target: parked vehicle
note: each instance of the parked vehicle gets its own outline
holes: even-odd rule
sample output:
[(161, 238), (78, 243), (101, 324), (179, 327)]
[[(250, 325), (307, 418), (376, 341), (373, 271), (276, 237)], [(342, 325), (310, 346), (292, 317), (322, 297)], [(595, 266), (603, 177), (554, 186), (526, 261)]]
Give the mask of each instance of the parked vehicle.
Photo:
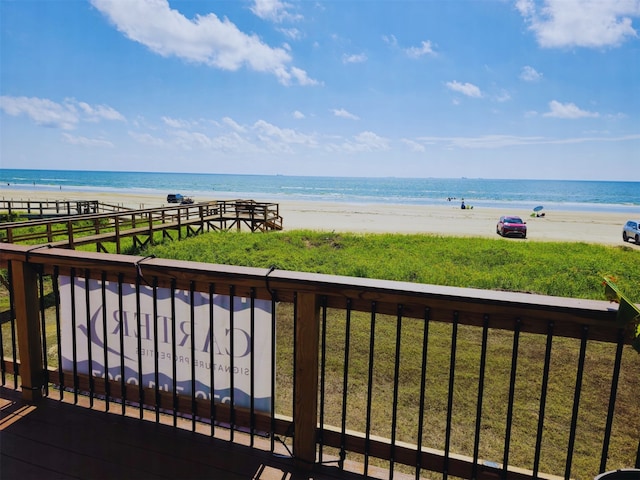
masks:
[(178, 193), (179, 194), (171, 194), (167, 195), (167, 202), (170, 203), (181, 203), (184, 199), (183, 195)]
[(527, 228), (526, 223), (520, 217), (514, 216), (501, 216), (497, 224), (496, 229), (496, 233), (502, 236), (507, 236), (512, 235), (517, 236), (521, 236), (522, 238), (526, 238), (527, 232)]
[(623, 226), (622, 236), (624, 241), (627, 242), (633, 240), (636, 244), (640, 244), (640, 220), (630, 220)]
[(184, 197), (181, 202), (181, 204), (193, 204), (194, 202), (194, 200), (190, 197)]

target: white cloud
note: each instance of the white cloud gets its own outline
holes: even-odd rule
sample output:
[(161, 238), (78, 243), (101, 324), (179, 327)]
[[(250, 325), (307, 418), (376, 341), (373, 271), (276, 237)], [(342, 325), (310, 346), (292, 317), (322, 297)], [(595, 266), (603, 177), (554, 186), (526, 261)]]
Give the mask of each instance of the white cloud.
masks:
[(239, 132), (245, 132), (246, 128), (239, 124), (229, 117), (225, 117), (221, 120), (228, 126), (231, 127), (234, 131)]
[(303, 36), (302, 32), (299, 29), (295, 28), (281, 28), (277, 30), (279, 31), (288, 38), (292, 40), (298, 40), (302, 38)]
[(407, 48), (405, 51), (409, 57), (413, 58), (417, 58), (421, 57), (425, 55), (436, 55), (436, 52), (433, 50), (431, 41), (422, 41), (420, 46)]
[(524, 81), (531, 82), (536, 82), (542, 79), (543, 74), (538, 72), (532, 67), (527, 65), (522, 68), (519, 78)]
[(296, 67), (291, 67), (291, 70), (289, 74), (283, 73), (281, 78), (285, 80), (284, 84), (289, 85), (291, 78), (295, 78), (300, 85), (305, 86), (309, 86), (322, 85), (322, 83), (310, 78), (305, 71)]
[(130, 131), (128, 131), (129, 136), (139, 143), (149, 146), (158, 147), (164, 147), (166, 144), (165, 140), (162, 139), (147, 133), (141, 133)]
[(303, 18), (300, 14), (293, 14), (288, 11), (293, 6), (279, 0), (255, 0), (251, 10), (255, 15), (263, 19), (279, 23), (285, 21), (297, 21)]
[(92, 106), (84, 102), (78, 102), (78, 106), (84, 113), (87, 116), (87, 120), (94, 121), (99, 121), (100, 119), (109, 120), (113, 120), (124, 121), (124, 117), (120, 113), (114, 109), (110, 107), (103, 105)]
[(505, 90), (502, 90), (501, 92), (496, 95), (495, 96), (495, 100), (498, 102), (503, 103), (511, 100), (511, 96), (509, 92)]
[(634, 142), (640, 140), (640, 134), (629, 135), (616, 137), (598, 136), (573, 137), (561, 138), (554, 138), (538, 136), (525, 136), (493, 134), (476, 137), (421, 137), (417, 138), (418, 142), (440, 145), (444, 148), (485, 149), (497, 149), (516, 146), (547, 145), (560, 145), (604, 142), (608, 143), (615, 142), (625, 142), (629, 141)]
[(393, 35), (383, 35), (382, 38), (384, 42), (394, 47), (398, 46), (398, 42), (395, 36)]
[(374, 133), (369, 131), (365, 131), (355, 136), (353, 140), (347, 142), (342, 145), (342, 150), (353, 153), (356, 152), (361, 152), (384, 151), (389, 150), (389, 140)]
[[(257, 35), (248, 35), (241, 31), (228, 18), (220, 19), (214, 14), (198, 15), (192, 20), (187, 18), (175, 9), (171, 9), (167, 0), (138, 0), (134, 2), (115, 2), (108, 0), (91, 0), (93, 5), (114, 24), (116, 28), (128, 38), (144, 45), (154, 52), (165, 57), (174, 56), (191, 62), (203, 64), (225, 70), (235, 71), (242, 67), (256, 71), (275, 75), (283, 85), (290, 85), (294, 79), (302, 85), (316, 85), (317, 81), (310, 79), (304, 70), (294, 67), (289, 67), (291, 60), (289, 53), (283, 48), (273, 48), (262, 42)], [(281, 2), (258, 2), (255, 8), (265, 12), (271, 4)]]
[(50, 100), (32, 97), (18, 97), (2, 96), (0, 99), (0, 108), (9, 115), (14, 116), (19, 116), (24, 115), (34, 121), (37, 125), (68, 130), (74, 129), (79, 121), (79, 116), (77, 111), (72, 107), (68, 105), (63, 105)]
[(296, 110), (296, 111), (293, 112), (292, 115), (295, 119), (302, 119), (306, 118), (304, 114), (301, 112)]
[(640, 17), (640, 3), (636, 0), (518, 0), (515, 5), (535, 35), (540, 46), (550, 48), (577, 47), (598, 48), (610, 46), (618, 46), (630, 38), (638, 38), (637, 31), (633, 28), (632, 19)]
[(595, 118), (600, 116), (597, 112), (590, 112), (582, 110), (572, 103), (561, 103), (553, 99), (549, 104), (550, 111), (542, 115), (548, 117), (567, 119), (590, 118)]
[(342, 60), (344, 64), (355, 63), (362, 63), (368, 60), (366, 54), (352, 54), (350, 55), (344, 54)]
[(544, 137), (525, 137), (509, 135), (486, 135), (477, 137), (455, 137), (437, 138), (431, 137), (423, 139), (428, 140), (436, 141), (440, 143), (444, 142), (448, 148), (468, 148), (472, 149), (481, 148), (501, 148), (522, 145), (530, 145), (539, 143), (543, 141)]
[(110, 141), (99, 139), (91, 139), (86, 137), (80, 136), (74, 136), (67, 133), (63, 133), (63, 138), (65, 142), (70, 144), (90, 147), (109, 148), (113, 148), (114, 144)]
[(187, 128), (191, 126), (191, 122), (184, 120), (171, 118), (169, 117), (164, 116), (160, 118), (166, 125), (172, 128)]
[(124, 117), (114, 109), (105, 105), (92, 106), (84, 102), (79, 102), (73, 99), (66, 99), (63, 104), (47, 99), (32, 97), (23, 97), (1, 96), (0, 101), (0, 109), (9, 115), (14, 116), (25, 115), (37, 124), (42, 126), (67, 130), (75, 129), (80, 121), (96, 122), (102, 120), (116, 120), (125, 121)]
[(331, 111), (335, 116), (347, 119), (356, 120), (360, 120), (358, 119), (360, 118), (344, 109), (332, 109)]
[(214, 143), (210, 137), (201, 132), (194, 132), (183, 130), (177, 130), (170, 133), (176, 140), (177, 145), (185, 149), (190, 150), (193, 148), (202, 148), (206, 149), (214, 147)]
[(315, 147), (317, 142), (314, 136), (300, 133), (292, 129), (287, 129), (278, 127), (263, 120), (260, 120), (255, 123), (253, 127), (258, 133), (259, 138), (263, 140), (268, 139), (279, 142), (283, 144), (297, 144)]
[(460, 93), (467, 96), (477, 98), (482, 97), (482, 93), (480, 89), (476, 86), (470, 83), (461, 83), (457, 81), (453, 81), (451, 82), (447, 82), (446, 85), (450, 90)]
[(401, 142), (408, 146), (409, 149), (414, 152), (425, 152), (426, 150), (424, 146), (424, 145), (413, 140), (407, 139), (401, 139)]

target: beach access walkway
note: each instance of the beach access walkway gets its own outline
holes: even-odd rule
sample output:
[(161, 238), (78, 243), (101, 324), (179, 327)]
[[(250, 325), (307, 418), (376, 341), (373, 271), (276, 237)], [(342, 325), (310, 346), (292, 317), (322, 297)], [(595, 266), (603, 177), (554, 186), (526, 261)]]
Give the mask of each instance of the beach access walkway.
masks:
[(265, 232), (282, 229), (283, 220), (279, 212), (279, 204), (259, 202), (252, 200), (225, 200), (142, 209), (128, 209), (95, 201), (31, 202), (14, 202), (3, 200), (0, 204), (0, 215), (11, 220), (18, 216), (40, 217), (26, 221), (12, 221), (0, 223), (0, 242), (22, 244), (47, 244), (52, 247), (73, 248), (86, 245), (96, 245), (96, 251), (107, 252), (106, 244), (115, 244), (117, 253), (121, 252), (123, 239), (132, 239), (134, 247), (143, 247), (159, 240), (176, 239), (198, 235), (206, 231), (247, 229), (252, 232)]

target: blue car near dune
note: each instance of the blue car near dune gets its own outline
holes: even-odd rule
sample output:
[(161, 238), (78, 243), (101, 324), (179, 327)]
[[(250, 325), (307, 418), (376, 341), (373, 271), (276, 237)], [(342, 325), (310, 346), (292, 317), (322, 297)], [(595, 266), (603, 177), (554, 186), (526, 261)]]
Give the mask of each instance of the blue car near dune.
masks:
[(182, 203), (183, 199), (184, 199), (183, 195), (178, 193), (179, 194), (171, 194), (167, 195), (167, 202), (170, 203)]

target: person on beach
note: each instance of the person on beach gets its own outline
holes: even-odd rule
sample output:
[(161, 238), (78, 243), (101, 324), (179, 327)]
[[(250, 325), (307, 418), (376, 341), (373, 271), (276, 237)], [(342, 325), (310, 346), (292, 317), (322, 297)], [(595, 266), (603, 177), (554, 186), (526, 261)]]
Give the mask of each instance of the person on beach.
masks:
[(461, 209), (466, 209), (465, 202), (464, 203), (464, 199), (463, 197), (461, 204)]

